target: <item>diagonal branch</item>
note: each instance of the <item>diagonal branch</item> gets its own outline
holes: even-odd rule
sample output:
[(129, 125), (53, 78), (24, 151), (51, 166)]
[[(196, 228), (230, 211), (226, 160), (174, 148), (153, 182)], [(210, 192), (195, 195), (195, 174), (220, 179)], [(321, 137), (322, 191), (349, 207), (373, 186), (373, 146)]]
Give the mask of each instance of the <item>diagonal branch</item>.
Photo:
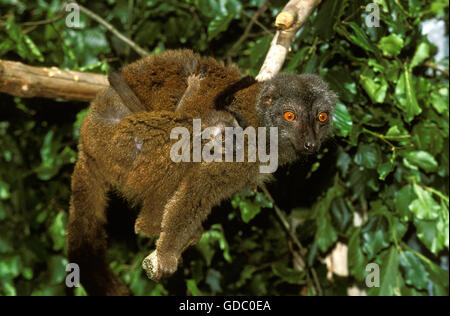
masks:
[(237, 40), (228, 52), (226, 56), (224, 57), (229, 58), (230, 58), (234, 56), (237, 50), (248, 37), (250, 33), (251, 29), (255, 23), (257, 23), (258, 18), (267, 10), (270, 0), (265, 0), (261, 7), (258, 9), (252, 17), (245, 30), (241, 37)]
[(148, 52), (137, 44), (121, 33), (113, 26), (98, 15), (93, 12), (85, 7), (79, 4), (77, 4), (80, 9), (80, 11), (87, 15), (89, 17), (96, 21), (102, 25), (115, 35), (115, 36), (135, 50), (141, 57), (145, 57), (149, 55), (149, 52)]
[[(268, 197), (272, 204), (275, 211), (285, 230), (288, 234), (290, 238), (294, 243), (298, 247), (299, 251), (293, 253), (298, 260), (301, 268), (306, 269), (306, 264), (304, 258), (306, 254), (306, 249), (302, 245), (295, 234), (292, 230), (290, 224), (289, 224), (280, 208), (276, 205), (275, 201), (268, 190), (264, 184), (259, 186), (266, 196)], [(318, 296), (323, 296), (323, 291), (319, 282), (316, 270), (312, 267), (307, 268), (311, 273), (314, 284), (314, 288)]]
[(278, 30), (272, 42), (263, 65), (256, 79), (259, 81), (264, 81), (271, 78), (280, 71), (288, 53), (291, 47), (291, 44), (297, 32), (304, 24), (317, 6), (321, 3), (321, 0), (290, 0), (281, 13), (277, 16), (275, 24)]

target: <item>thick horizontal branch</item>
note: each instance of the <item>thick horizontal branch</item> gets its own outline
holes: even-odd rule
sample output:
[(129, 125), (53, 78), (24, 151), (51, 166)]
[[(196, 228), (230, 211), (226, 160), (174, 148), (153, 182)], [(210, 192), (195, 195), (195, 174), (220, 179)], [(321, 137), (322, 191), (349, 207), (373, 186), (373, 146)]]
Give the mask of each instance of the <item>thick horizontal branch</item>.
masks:
[(6, 61), (0, 60), (0, 92), (1, 92), (24, 98), (40, 97), (56, 99), (61, 98), (68, 100), (81, 101), (91, 101), (100, 90), (109, 86), (107, 77), (103, 75), (73, 71), (63, 70), (53, 67), (52, 68), (27, 66), (19, 62)]
[[(64, 70), (55, 67), (49, 68), (28, 66), (18, 62), (4, 61), (0, 60), (0, 92), (26, 98), (41, 97), (54, 99), (59, 98), (77, 101), (91, 101), (100, 90), (109, 86), (108, 78), (103, 75)], [(298, 30), (306, 21), (316, 7), (320, 4), (321, 0), (290, 0), (281, 13), (277, 16), (275, 24), (278, 29), (257, 79), (261, 81), (269, 79), (280, 71), (295, 35)], [(138, 51), (143, 57), (148, 54), (145, 50), (140, 51), (138, 46), (128, 40), (124, 41)], [(267, 2), (265, 2), (249, 25), (256, 21), (259, 14), (265, 11)], [(104, 21), (83, 7), (83, 12), (99, 21)], [(115, 29), (108, 28), (120, 38)]]

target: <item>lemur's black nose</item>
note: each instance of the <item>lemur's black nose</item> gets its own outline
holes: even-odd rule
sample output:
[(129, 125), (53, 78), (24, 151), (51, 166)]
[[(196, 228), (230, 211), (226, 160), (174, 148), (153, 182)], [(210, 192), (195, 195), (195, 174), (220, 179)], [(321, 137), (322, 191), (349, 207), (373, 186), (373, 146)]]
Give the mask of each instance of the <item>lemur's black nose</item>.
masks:
[(304, 144), (304, 148), (309, 152), (313, 152), (315, 151), (317, 146), (316, 143), (307, 141)]

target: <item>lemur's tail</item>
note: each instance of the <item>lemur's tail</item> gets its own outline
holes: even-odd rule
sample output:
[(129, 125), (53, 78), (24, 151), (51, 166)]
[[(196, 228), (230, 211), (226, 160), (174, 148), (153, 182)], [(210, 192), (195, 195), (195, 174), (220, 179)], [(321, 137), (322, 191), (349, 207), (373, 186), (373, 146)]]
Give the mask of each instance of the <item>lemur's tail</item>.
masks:
[(106, 219), (106, 186), (101, 177), (96, 171), (95, 164), (86, 154), (80, 151), (72, 178), (72, 192), (67, 235), (69, 262), (78, 264), (80, 271), (80, 279), (81, 283), (89, 295), (101, 296), (102, 295), (129, 295), (130, 291), (109, 268), (105, 258), (107, 246), (107, 237), (105, 229)]

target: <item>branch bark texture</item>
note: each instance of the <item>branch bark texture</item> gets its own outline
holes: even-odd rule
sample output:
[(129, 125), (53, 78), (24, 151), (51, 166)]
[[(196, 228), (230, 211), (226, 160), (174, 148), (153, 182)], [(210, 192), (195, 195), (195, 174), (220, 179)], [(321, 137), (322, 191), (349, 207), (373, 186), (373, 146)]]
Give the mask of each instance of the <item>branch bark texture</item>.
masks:
[(271, 78), (280, 71), (291, 47), (292, 42), (298, 30), (302, 27), (314, 10), (321, 2), (321, 0), (291, 0), (288, 3), (277, 17), (275, 23), (278, 30), (272, 42), (263, 65), (256, 79), (259, 81), (264, 81)]
[(83, 101), (90, 102), (100, 90), (109, 86), (107, 77), (103, 75), (73, 71), (62, 70), (55, 67), (50, 68), (42, 67), (33, 67), (16, 62), (0, 60), (0, 91), (11, 95), (25, 98), (40, 97), (56, 99), (61, 98), (68, 100)]

